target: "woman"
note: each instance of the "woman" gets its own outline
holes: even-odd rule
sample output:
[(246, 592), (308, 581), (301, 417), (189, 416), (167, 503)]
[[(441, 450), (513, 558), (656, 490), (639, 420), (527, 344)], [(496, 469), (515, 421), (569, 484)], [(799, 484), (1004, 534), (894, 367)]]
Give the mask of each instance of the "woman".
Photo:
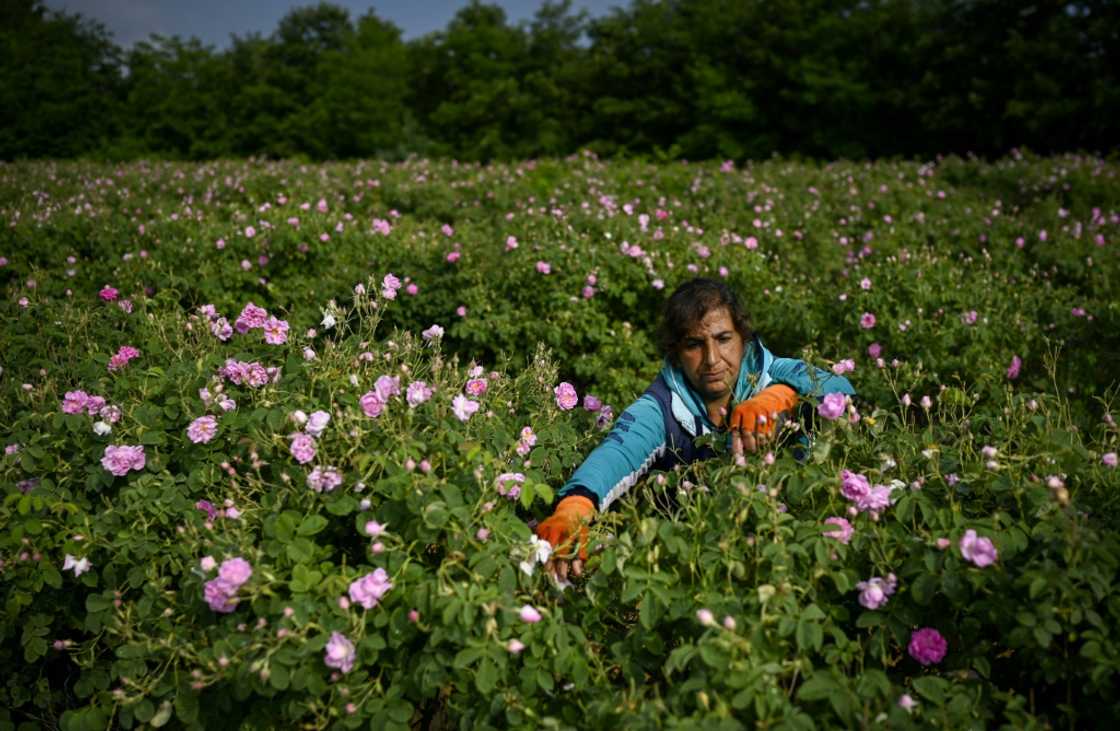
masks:
[[(698, 277), (677, 287), (667, 302), (658, 338), (666, 362), (649, 389), (620, 415), (608, 436), (587, 458), (558, 493), (559, 499), (552, 515), (539, 525), (536, 533), (556, 548), (550, 568), (559, 579), (567, 580), (569, 568), (578, 577), (586, 557), (587, 525), (597, 512), (605, 510), (651, 469), (665, 470), (715, 455), (709, 447), (696, 445), (696, 438), (714, 432), (727, 432), (733, 456), (738, 458), (771, 442), (777, 424), (795, 409), (801, 397), (819, 399), (828, 393), (855, 394), (848, 379), (809, 366), (799, 359), (775, 358), (751, 332), (745, 314), (735, 294), (725, 283)], [(570, 548), (578, 533), (579, 557), (573, 560)]]

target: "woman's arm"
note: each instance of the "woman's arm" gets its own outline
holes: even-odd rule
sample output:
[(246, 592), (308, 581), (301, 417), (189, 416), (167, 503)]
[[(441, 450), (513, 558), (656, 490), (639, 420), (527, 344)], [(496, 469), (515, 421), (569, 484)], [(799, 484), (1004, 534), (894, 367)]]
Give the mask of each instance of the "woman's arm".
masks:
[(571, 495), (578, 495), (590, 498), (599, 512), (606, 510), (613, 501), (623, 495), (649, 470), (651, 466), (664, 452), (666, 444), (664, 418), (659, 405), (652, 395), (643, 395), (620, 414), (610, 432), (600, 445), (593, 450), (558, 492), (561, 498)]

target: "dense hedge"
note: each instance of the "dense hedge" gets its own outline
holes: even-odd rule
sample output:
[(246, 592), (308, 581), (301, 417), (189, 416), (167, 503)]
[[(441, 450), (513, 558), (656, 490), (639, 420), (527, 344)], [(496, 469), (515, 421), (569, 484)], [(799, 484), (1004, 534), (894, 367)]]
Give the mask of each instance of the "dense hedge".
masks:
[[(1115, 406), (1120, 316), (1116, 235), (1120, 212), (1116, 165), (1089, 157), (806, 165), (777, 160), (755, 165), (605, 163), (588, 155), (494, 166), (420, 160), (401, 163), (17, 164), (0, 167), (2, 327), (0, 566), (1, 725), (255, 727), (850, 727), (885, 720), (892, 726), (1087, 725), (1116, 716), (1118, 518)], [(664, 294), (696, 273), (727, 278), (745, 298), (754, 326), (772, 350), (850, 372), (860, 396), (840, 420), (819, 419), (811, 457), (803, 464), (784, 451), (737, 466), (723, 458), (645, 481), (596, 525), (589, 573), (564, 590), (544, 576), (530, 526), (611, 418), (592, 401), (565, 411), (553, 391), (564, 381), (620, 411), (658, 369), (652, 332)]]

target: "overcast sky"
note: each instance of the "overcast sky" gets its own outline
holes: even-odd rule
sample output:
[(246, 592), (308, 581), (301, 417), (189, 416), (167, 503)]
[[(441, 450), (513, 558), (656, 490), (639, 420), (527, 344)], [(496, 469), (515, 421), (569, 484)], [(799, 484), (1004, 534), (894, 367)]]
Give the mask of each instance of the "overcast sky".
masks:
[[(46, 7), (78, 14), (102, 22), (113, 35), (116, 43), (126, 48), (154, 33), (197, 38), (222, 50), (228, 46), (231, 34), (245, 35), (254, 31), (266, 36), (275, 29), (279, 21), (291, 8), (317, 4), (317, 0), (294, 1), (290, 0), (45, 0)], [(332, 0), (333, 4), (346, 7), (354, 20), (372, 7), (378, 16), (402, 28), (404, 40), (409, 40), (433, 31), (444, 29), (458, 10), (470, 3), (454, 0)], [(531, 19), (540, 2), (536, 0), (490, 0), (506, 9), (507, 20), (512, 23)], [(628, 6), (628, 0), (574, 0), (573, 10), (586, 9), (593, 17), (605, 14), (614, 6)]]

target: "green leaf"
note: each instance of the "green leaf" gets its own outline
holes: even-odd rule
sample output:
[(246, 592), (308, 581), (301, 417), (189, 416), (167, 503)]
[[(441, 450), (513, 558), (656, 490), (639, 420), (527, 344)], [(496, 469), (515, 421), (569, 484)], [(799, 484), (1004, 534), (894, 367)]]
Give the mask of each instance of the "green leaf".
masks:
[(40, 570), (40, 573), (45, 583), (49, 586), (56, 589), (61, 588), (62, 584), (62, 576), (52, 565), (43, 565)]
[(945, 680), (941, 678), (933, 676), (924, 676), (916, 679), (913, 682), (914, 687), (919, 694), (936, 704), (941, 704), (944, 700), (945, 695), (949, 688), (949, 683)]
[(536, 494), (535, 487), (531, 481), (527, 480), (521, 485), (519, 497), (519, 502), (523, 507), (528, 508), (531, 504)]
[(155, 446), (160, 446), (166, 444), (166, 434), (162, 431), (149, 430), (142, 433), (139, 442), (144, 445)]
[(484, 694), (489, 694), (496, 686), (498, 679), (498, 670), (495, 664), (488, 658), (483, 660), (478, 669), (475, 679), (475, 683), (478, 690)]
[(868, 611), (862, 613), (857, 620), (856, 625), (860, 628), (867, 628), (881, 626), (885, 623), (885, 616), (878, 612)]
[(26, 662), (30, 663), (45, 655), (47, 651), (47, 643), (45, 639), (37, 636), (33, 636), (26, 639), (23, 645), (24, 651), (24, 658)]
[(155, 707), (148, 698), (144, 698), (133, 707), (133, 714), (137, 720), (146, 723), (152, 719), (156, 711)]
[(655, 613), (656, 609), (652, 592), (647, 591), (643, 596), (639, 604), (639, 619), (642, 626), (647, 629), (653, 629), (656, 619)]
[(831, 695), (839, 690), (839, 688), (834, 679), (829, 675), (822, 673), (817, 673), (804, 682), (798, 690), (797, 697), (802, 700), (808, 701), (821, 700), (827, 698)]
[(932, 574), (926, 573), (918, 577), (911, 586), (911, 593), (916, 603), (923, 606), (927, 606), (932, 599), (938, 588), (938, 582), (936, 576)]
[(180, 681), (174, 703), (176, 715), (183, 722), (189, 724), (193, 723), (197, 718), (199, 709), (198, 698), (194, 691), (190, 687), (185, 675)]
[(298, 535), (303, 536), (310, 536), (315, 535), (323, 530), (330, 523), (322, 516), (317, 514), (313, 514), (305, 517), (301, 522), (297, 530)]
[(477, 647), (467, 647), (458, 652), (452, 662), (452, 667), (459, 669), (463, 669), (471, 665), (477, 660), (485, 654), (484, 649)]
[(331, 515), (342, 516), (348, 515), (356, 511), (358, 504), (357, 500), (348, 495), (340, 495), (336, 498), (326, 502), (326, 509)]
[(823, 632), (819, 624), (815, 622), (808, 621), (803, 617), (797, 624), (797, 629), (796, 640), (799, 648), (803, 650), (813, 649), (814, 650), (819, 650), (823, 641)]
[(284, 690), (288, 688), (290, 683), (290, 673), (287, 667), (279, 664), (274, 664), (269, 666), (270, 673), (269, 678), (269, 682), (272, 687), (280, 690)]

